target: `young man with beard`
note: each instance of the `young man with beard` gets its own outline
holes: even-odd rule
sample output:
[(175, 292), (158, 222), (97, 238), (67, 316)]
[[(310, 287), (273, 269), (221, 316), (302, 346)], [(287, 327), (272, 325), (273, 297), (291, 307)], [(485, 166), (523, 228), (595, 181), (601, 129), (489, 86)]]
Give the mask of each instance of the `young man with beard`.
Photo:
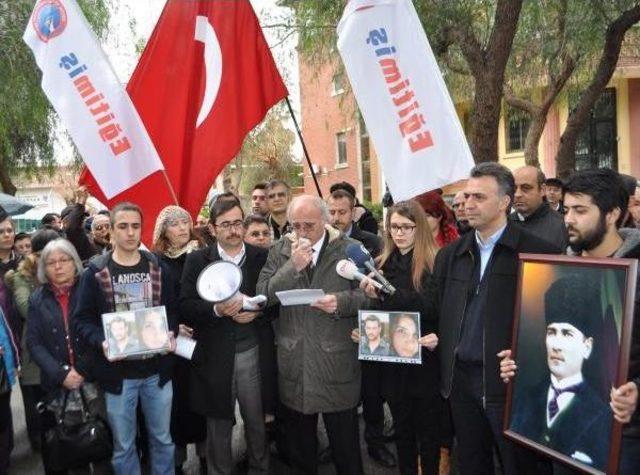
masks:
[[(568, 254), (594, 258), (640, 258), (640, 231), (633, 229), (617, 229), (617, 223), (626, 210), (628, 201), (628, 196), (617, 173), (608, 169), (578, 171), (565, 182), (564, 191), (565, 222), (569, 238)], [(628, 382), (617, 388), (612, 389), (610, 405), (617, 421), (624, 423), (619, 473), (624, 475), (640, 473), (640, 415), (636, 409), (640, 384), (640, 288), (637, 288), (634, 315)], [(500, 364), (500, 376), (506, 382), (515, 375), (517, 368), (516, 363), (510, 357), (510, 350), (499, 352), (498, 357), (503, 358)]]

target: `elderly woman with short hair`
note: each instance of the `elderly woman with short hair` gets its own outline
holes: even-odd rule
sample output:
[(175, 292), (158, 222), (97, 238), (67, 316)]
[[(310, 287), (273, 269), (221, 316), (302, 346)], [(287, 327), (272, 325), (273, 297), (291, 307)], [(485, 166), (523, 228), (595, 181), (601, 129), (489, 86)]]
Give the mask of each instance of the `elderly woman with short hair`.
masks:
[[(83, 269), (81, 261), (73, 245), (65, 239), (57, 239), (48, 243), (43, 249), (38, 263), (37, 278), (42, 285), (35, 290), (29, 300), (29, 324), (27, 332), (27, 345), (33, 359), (41, 369), (41, 385), (46, 394), (44, 403), (50, 408), (55, 408), (57, 402), (61, 401), (65, 391), (78, 389), (84, 384), (87, 373), (80, 339), (73, 333), (73, 326), (70, 320), (77, 302), (77, 292), (78, 278)], [(90, 395), (87, 387), (85, 394), (89, 402), (90, 410), (105, 413), (94, 390)], [(56, 423), (45, 415), (43, 419), (43, 432)], [(107, 471), (108, 459), (105, 464), (99, 464), (103, 471)], [(46, 466), (46, 473), (53, 473)]]

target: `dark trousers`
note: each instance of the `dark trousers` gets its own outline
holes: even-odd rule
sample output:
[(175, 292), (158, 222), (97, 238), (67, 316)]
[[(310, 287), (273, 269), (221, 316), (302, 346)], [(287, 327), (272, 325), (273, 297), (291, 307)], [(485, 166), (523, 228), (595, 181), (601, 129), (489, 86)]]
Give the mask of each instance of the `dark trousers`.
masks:
[[(331, 450), (338, 475), (358, 475), (363, 474), (362, 459), (360, 451), (357, 408), (347, 410), (322, 414)], [(317, 434), (318, 414), (304, 414), (285, 407), (286, 414), (285, 419), (287, 443), (291, 464), (295, 473), (304, 474), (318, 474), (318, 445)]]
[(628, 437), (623, 436), (622, 440), (619, 465), (619, 475), (636, 475), (640, 473), (640, 438)]
[(4, 475), (8, 474), (9, 462), (9, 457), (13, 447), (13, 429), (12, 416), (10, 404), (11, 398), (11, 390), (5, 394), (0, 395), (0, 475)]
[(538, 469), (539, 459), (533, 452), (517, 446), (503, 436), (504, 403), (485, 403), (483, 396), (483, 366), (465, 364), (458, 361), (455, 365), (453, 383), (450, 398), (450, 404), (454, 429), (457, 441), (456, 458), (460, 475), (494, 475), (494, 448), (496, 451), (503, 475), (518, 475), (530, 473), (535, 474), (540, 473)]
[(439, 474), (439, 460), (441, 440), (441, 417), (443, 403), (439, 393), (431, 397), (417, 397), (407, 396), (389, 401), (391, 412), (394, 420), (395, 436), (398, 458), (399, 471), (401, 475), (418, 475), (418, 457), (419, 455), (422, 475)]
[(383, 364), (363, 361), (361, 365), (362, 376), (361, 393), (363, 412), (363, 417), (365, 424), (364, 438), (369, 449), (377, 449), (384, 445), (384, 437), (383, 433), (384, 429), (384, 400), (382, 396), (382, 374)]
[(40, 385), (20, 385), (22, 395), (25, 414), (25, 419), (28, 437), (31, 445), (34, 449), (40, 447), (41, 431), (41, 418), (36, 405), (43, 400), (45, 393)]

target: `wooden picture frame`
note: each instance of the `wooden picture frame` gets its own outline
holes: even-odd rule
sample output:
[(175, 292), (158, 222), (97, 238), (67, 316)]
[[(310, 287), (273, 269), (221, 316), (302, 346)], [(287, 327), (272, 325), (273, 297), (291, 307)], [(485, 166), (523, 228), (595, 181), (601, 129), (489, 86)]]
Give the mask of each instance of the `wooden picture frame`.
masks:
[(622, 425), (615, 421), (609, 405), (609, 391), (612, 386), (618, 387), (627, 381), (638, 264), (636, 259), (591, 258), (530, 254), (520, 254), (511, 351), (517, 366), (516, 376), (509, 381), (504, 421), (504, 433), (507, 438), (578, 470), (592, 474), (617, 473), (622, 431)]

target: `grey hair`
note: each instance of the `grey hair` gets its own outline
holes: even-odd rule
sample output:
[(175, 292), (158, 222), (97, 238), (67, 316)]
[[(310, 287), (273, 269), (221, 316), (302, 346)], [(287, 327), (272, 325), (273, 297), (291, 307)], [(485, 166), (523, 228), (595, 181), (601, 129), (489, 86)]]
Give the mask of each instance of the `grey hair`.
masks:
[(98, 217), (102, 216), (108, 220), (106, 221), (110, 223), (110, 217), (106, 215), (100, 214), (98, 214), (94, 216), (92, 221), (91, 224), (91, 230), (92, 232), (96, 230), (97, 224), (98, 226), (97, 219)]
[(58, 251), (66, 254), (73, 259), (76, 270), (76, 276), (83, 272), (83, 268), (82, 263), (74, 246), (67, 240), (63, 238), (59, 238), (49, 242), (43, 249), (40, 256), (38, 264), (37, 273), (38, 280), (43, 284), (49, 283), (46, 273), (46, 265), (45, 263), (49, 255), (55, 251)]
[(484, 162), (477, 165), (471, 170), (470, 175), (471, 178), (478, 178), (486, 176), (492, 177), (497, 181), (499, 192), (501, 196), (509, 196), (511, 205), (513, 203), (515, 190), (515, 181), (512, 172), (506, 167), (498, 163), (492, 162)]
[(329, 222), (330, 217), (327, 203), (321, 198), (317, 196), (309, 195), (301, 195), (294, 198), (290, 203), (287, 209), (287, 219), (291, 224), (291, 213), (295, 206), (302, 202), (308, 202), (318, 209), (320, 211), (322, 220), (325, 224)]

